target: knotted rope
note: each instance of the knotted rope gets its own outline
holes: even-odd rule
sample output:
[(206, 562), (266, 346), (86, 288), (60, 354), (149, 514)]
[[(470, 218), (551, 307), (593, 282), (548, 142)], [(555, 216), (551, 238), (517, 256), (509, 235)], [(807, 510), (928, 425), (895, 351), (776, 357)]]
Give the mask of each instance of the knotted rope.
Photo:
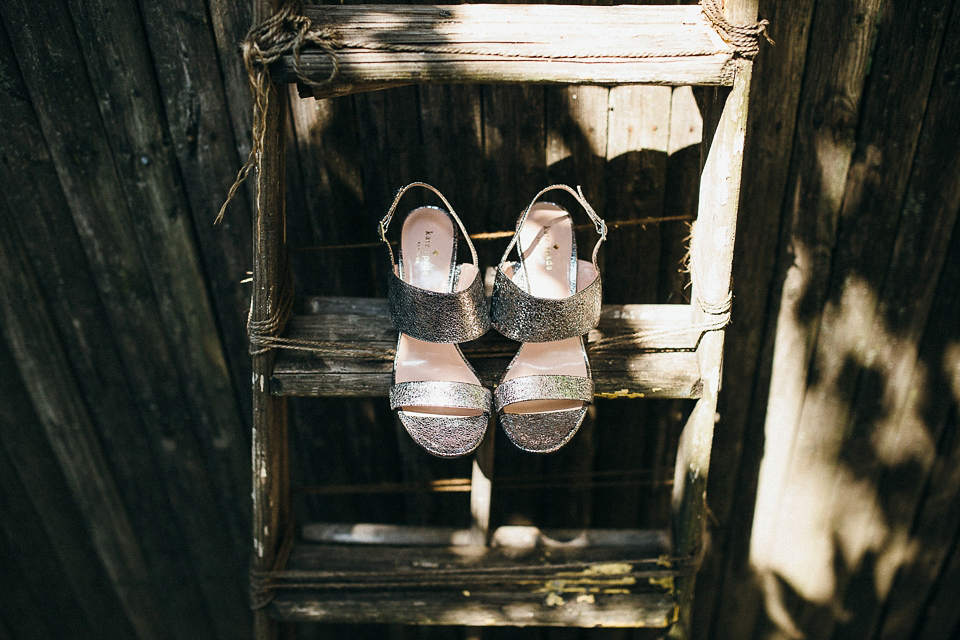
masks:
[(760, 37), (764, 37), (771, 45), (775, 44), (766, 31), (770, 23), (766, 20), (761, 20), (751, 25), (735, 24), (726, 20), (723, 9), (723, 0), (698, 0), (704, 14), (713, 27), (717, 30), (723, 40), (732, 46), (737, 54), (744, 58), (752, 60), (758, 54)]

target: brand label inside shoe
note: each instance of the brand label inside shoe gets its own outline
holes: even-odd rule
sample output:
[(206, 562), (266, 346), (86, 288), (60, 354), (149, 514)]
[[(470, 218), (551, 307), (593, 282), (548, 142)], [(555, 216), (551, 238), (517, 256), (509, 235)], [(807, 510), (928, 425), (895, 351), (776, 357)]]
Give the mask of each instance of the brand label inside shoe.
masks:
[(550, 226), (545, 226), (543, 229), (542, 243), (545, 267), (547, 271), (551, 271), (553, 267), (553, 261), (550, 249)]
[(416, 249), (417, 253), (415, 263), (419, 266), (421, 274), (425, 275), (429, 273), (433, 270), (433, 266), (430, 261), (431, 257), (438, 255), (438, 251), (429, 251), (431, 245), (433, 230), (425, 230), (424, 239), (417, 242)]

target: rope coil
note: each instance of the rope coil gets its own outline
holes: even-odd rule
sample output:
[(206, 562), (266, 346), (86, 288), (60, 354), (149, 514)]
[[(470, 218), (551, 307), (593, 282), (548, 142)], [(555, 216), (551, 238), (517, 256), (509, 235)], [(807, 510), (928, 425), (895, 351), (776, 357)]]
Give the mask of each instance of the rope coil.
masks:
[(751, 25), (731, 23), (725, 19), (723, 7), (723, 0), (699, 0), (701, 9), (708, 20), (724, 41), (731, 45), (735, 50), (736, 54), (746, 59), (752, 60), (759, 52), (760, 47), (759, 42), (762, 35), (771, 45), (776, 45), (767, 33), (768, 21), (763, 19)]

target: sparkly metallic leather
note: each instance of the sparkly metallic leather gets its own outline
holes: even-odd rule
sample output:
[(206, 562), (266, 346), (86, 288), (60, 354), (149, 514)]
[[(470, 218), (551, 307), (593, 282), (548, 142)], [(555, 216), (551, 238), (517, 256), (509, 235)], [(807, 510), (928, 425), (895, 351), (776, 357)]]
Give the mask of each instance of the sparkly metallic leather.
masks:
[(509, 404), (530, 400), (576, 400), (588, 403), (593, 402), (594, 386), (592, 379), (576, 376), (554, 375), (538, 375), (513, 378), (502, 382), (494, 391), (495, 407), (498, 411)]
[(394, 274), (390, 274), (388, 299), (391, 319), (395, 327), (401, 332), (419, 340), (438, 343), (453, 343), (466, 342), (481, 337), (490, 327), (489, 313), (482, 280), (478, 273), (467, 289), (452, 293), (441, 293), (419, 288), (405, 282)]
[(467, 455), (477, 448), (482, 441), (489, 422), (489, 414), (465, 417), (432, 415), (406, 412), (401, 410), (397, 412), (401, 422), (413, 440), (431, 454), (441, 457), (449, 458)]
[(534, 453), (550, 453), (559, 449), (573, 438), (580, 426), (587, 411), (587, 407), (544, 413), (515, 414), (499, 412), (499, 419), (504, 431), (513, 444), (522, 450)]
[(452, 381), (412, 381), (395, 384), (390, 390), (389, 397), (391, 410), (403, 407), (431, 406), (475, 409), (490, 413), (492, 394), (490, 390), (481, 386), (467, 383)]
[(601, 311), (602, 288), (599, 273), (590, 285), (573, 295), (560, 299), (539, 298), (528, 293), (506, 275), (502, 266), (496, 270), (491, 307), (492, 325), (506, 337), (521, 342), (550, 342), (586, 334), (598, 324)]
[[(398, 191), (391, 206), (379, 226), (380, 238), (386, 243), (393, 268), (390, 274), (388, 300), (391, 320), (400, 333), (397, 352), (404, 335), (427, 342), (454, 344), (477, 339), (489, 329), (489, 309), (484, 293), (483, 281), (478, 268), (472, 281), (463, 291), (457, 291), (462, 271), (456, 260), (457, 228), (462, 232), (475, 266), (478, 261), (475, 249), (461, 221), (445, 198), (435, 188), (423, 183), (412, 183)], [(397, 410), (398, 417), (412, 439), (431, 454), (448, 458), (466, 455), (478, 447), (486, 433), (492, 409), (492, 391), (478, 384), (445, 380), (419, 380), (394, 383), (389, 392), (390, 407)], [(440, 209), (455, 222), (448, 291), (440, 292), (415, 287), (402, 279), (404, 268), (402, 250), (397, 256), (399, 264), (394, 266), (394, 253), (385, 235), (399, 201), (406, 191), (415, 186), (424, 187), (434, 192), (448, 209)], [(428, 407), (478, 410), (480, 416), (459, 416), (417, 411), (418, 407)], [(458, 348), (454, 347), (462, 360), (475, 373)], [(397, 364), (395, 359), (394, 372), (395, 377)]]
[[(574, 191), (566, 185), (554, 185), (539, 192), (520, 216), (514, 236), (505, 251), (495, 275), (491, 308), (492, 325), (505, 336), (520, 342), (546, 343), (584, 335), (598, 324), (601, 311), (602, 288), (597, 261), (599, 247), (606, 238), (607, 229), (605, 224), (588, 203), (580, 190)], [(536, 453), (548, 453), (558, 450), (572, 438), (579, 428), (593, 399), (594, 387), (582, 340), (578, 340), (586, 366), (586, 377), (567, 375), (537, 375), (512, 378), (502, 381), (493, 394), (500, 422), (509, 439), (521, 450)], [(530, 294), (521, 251), (518, 245), (521, 230), (532, 208), (542, 195), (553, 189), (562, 189), (572, 194), (585, 209), (600, 236), (592, 251), (592, 262), (596, 275), (590, 283), (578, 291), (578, 266), (576, 238), (572, 238), (569, 268), (570, 296), (560, 299), (539, 298)], [(503, 410), (513, 404), (530, 400), (567, 400), (583, 402), (581, 407), (552, 411), (516, 413)], [(508, 263), (507, 258), (515, 246), (520, 259), (519, 263)], [(521, 350), (507, 368), (508, 373), (523, 352)]]

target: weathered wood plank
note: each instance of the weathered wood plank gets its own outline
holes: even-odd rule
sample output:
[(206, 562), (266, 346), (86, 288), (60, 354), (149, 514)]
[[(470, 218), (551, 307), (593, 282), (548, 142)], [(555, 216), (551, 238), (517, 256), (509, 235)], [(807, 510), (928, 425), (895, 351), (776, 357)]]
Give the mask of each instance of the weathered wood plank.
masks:
[[(88, 404), (98, 447), (103, 446), (110, 470), (118, 478), (117, 487), (126, 511), (119, 527), (131, 526), (142, 549), (145, 579), (131, 581), (130, 592), (122, 598), (149, 598), (141, 592), (156, 587), (173, 594), (163, 600), (163, 608), (182, 613), (177, 617), (140, 623), (159, 630), (176, 626), (185, 637), (208, 625), (195, 591), (195, 583), (165, 495), (143, 490), (144, 477), (159, 477), (140, 422), (163, 429), (170, 425), (169, 415), (161, 415), (160, 406), (178, 407), (181, 395), (169, 356), (164, 353), (165, 338), (150, 281), (139, 252), (113, 161), (66, 6), (44, 15), (5, 4), (5, 21), (16, 23), (17, 44), (28, 88), (5, 96), (25, 103), (27, 94), (38, 107), (39, 123), (21, 109), (15, 132), (25, 147), (11, 157), (26, 155), (31, 162), (4, 166), (24, 183), (42, 182), (56, 168), (61, 175), (46, 182), (43, 197), (18, 196), (18, 203), (35, 212), (38, 219), (17, 218), (30, 242), (55, 305), (58, 330), (69, 337), (69, 370), (83, 373), (81, 379), (68, 383), (102, 402)], [(81, 223), (83, 249), (78, 251), (74, 226), (61, 217), (73, 214)], [(68, 203), (58, 198), (61, 181), (68, 191)], [(57, 93), (58, 88), (70, 87), (68, 100)], [(57, 34), (53, 48), (45, 40), (51, 33)], [(40, 128), (45, 129), (50, 147), (47, 151)], [(82, 265), (92, 263), (93, 281)], [(134, 336), (143, 336), (148, 349), (137, 343)], [(75, 118), (80, 125), (62, 126)], [(135, 389), (137, 395), (127, 396), (127, 389)], [(110, 341), (117, 334), (125, 339)]]
[[(384, 299), (314, 299), (309, 302), (315, 314), (292, 317), (286, 336), (293, 338), (357, 344), (373, 351), (370, 356), (346, 358), (284, 352), (274, 370), (271, 385), (274, 393), (297, 395), (385, 395), (390, 385), (390, 372), (396, 333), (390, 324)], [(605, 308), (598, 328), (591, 333), (587, 343), (598, 391), (602, 396), (617, 397), (644, 394), (655, 397), (695, 397), (699, 390), (699, 378), (696, 372), (694, 350), (699, 336), (691, 331), (670, 335), (651, 336), (639, 349), (606, 351), (594, 346), (600, 340), (640, 330), (672, 330), (689, 325), (690, 307), (685, 305), (613, 305)], [(515, 345), (491, 331), (481, 339), (463, 347), (468, 358), (473, 358), (479, 374), (489, 384), (495, 384), (512, 354)]]
[[(716, 432), (712, 458), (718, 462), (708, 488), (711, 509), (718, 521), (711, 531), (714, 546), (698, 574), (694, 639), (748, 636), (763, 605), (758, 590), (742, 588), (754, 575), (747, 558), (759, 467), (765, 453), (763, 431), (769, 381), (770, 334), (776, 330), (776, 306), (770, 307), (770, 290), (777, 286), (775, 266), (780, 252), (781, 204), (784, 200), (814, 8), (813, 0), (787, 3), (760, 1), (760, 15), (770, 20), (772, 36), (778, 46), (765, 47), (754, 63), (749, 120), (744, 157), (743, 179), (733, 269), (734, 284), (733, 321), (726, 331), (726, 356), (722, 383), (727, 392), (719, 395), (718, 410), (723, 426)], [(766, 456), (781, 442), (766, 442)]]
[[(809, 368), (819, 326), (819, 313), (823, 308), (842, 195), (855, 144), (855, 128), (877, 24), (879, 1), (866, 0), (837, 4), (818, 3), (810, 26), (810, 39), (784, 199), (783, 228), (776, 269), (778, 285), (771, 298), (780, 300), (779, 313), (771, 316), (764, 347), (772, 353), (769, 393), (765, 410), (765, 451), (760, 469), (749, 560), (761, 574), (792, 575), (791, 563), (805, 556), (788, 549), (801, 548), (803, 539), (812, 543), (824, 539), (820, 534), (808, 534), (809, 512), (824, 500), (823, 496), (811, 493), (802, 478), (819, 472), (818, 460), (827, 443), (835, 438), (836, 426), (829, 420), (808, 431), (798, 429)], [(723, 627), (730, 633), (749, 632), (756, 619), (736, 609)], [(823, 597), (826, 584), (818, 580), (793, 585), (801, 591)], [(829, 558), (823, 558), (823, 570), (832, 571)], [(803, 574), (814, 575), (807, 564), (805, 560)]]
[[(846, 274), (845, 291), (854, 288), (859, 277), (877, 284), (872, 333), (854, 352), (866, 356), (858, 381), (848, 387), (844, 378), (837, 391), (843, 398), (853, 389), (853, 401), (842, 424), (854, 424), (844, 449), (862, 453), (845, 460), (860, 477), (874, 486), (878, 497), (871, 505), (872, 525), (863, 526), (853, 538), (854, 549), (865, 547), (880, 527), (908, 530), (914, 525), (920, 498), (937, 457), (946, 409), (929, 381), (942, 379), (942, 356), (937, 354), (925, 361), (916, 348), (927, 330), (937, 293), (952, 298), (937, 282), (944, 276), (958, 285), (955, 269), (944, 269), (960, 206), (960, 188), (955, 179), (960, 169), (960, 152), (943, 142), (960, 135), (955, 115), (960, 104), (956, 89), (956, 69), (960, 59), (960, 17), (942, 2), (915, 3), (906, 13), (895, 8), (885, 10), (878, 41), (892, 43), (873, 58), (872, 73), (878, 74), (865, 99), (862, 125), (872, 133), (861, 135), (857, 148), (866, 149), (855, 157), (845, 198), (852, 206), (844, 206), (842, 223), (853, 220), (849, 242), (838, 242), (837, 266)], [(839, 620), (834, 632), (854, 640), (874, 637), (883, 615), (878, 607), (865, 607), (866, 592), (884, 599), (892, 593), (892, 580), (882, 574), (870, 588), (853, 580), (837, 585), (855, 605), (850, 607), (856, 621)], [(887, 101), (887, 91), (911, 81), (920, 95)], [(892, 564), (910, 566), (909, 558), (892, 555)], [(916, 531), (920, 546), (927, 547), (925, 532)], [(884, 158), (879, 163), (872, 150), (882, 150)], [(877, 416), (880, 402), (889, 417)], [(833, 509), (845, 511), (842, 497)], [(846, 490), (839, 481), (837, 493)]]
[[(807, 634), (871, 637), (874, 623), (867, 598), (886, 598), (890, 582), (881, 574), (865, 579), (869, 562), (900, 564), (897, 529), (909, 527), (916, 501), (908, 487), (923, 480), (913, 478), (914, 469), (926, 474), (934, 451), (922, 419), (901, 415), (915, 364), (916, 335), (923, 330), (945, 245), (910, 248), (910, 237), (925, 226), (942, 224), (918, 209), (904, 211), (902, 204), (910, 173), (903, 169), (912, 162), (946, 23), (947, 5), (939, 1), (902, 7), (887, 7), (881, 12), (870, 77), (858, 117), (859, 129), (842, 199), (817, 341), (813, 350), (799, 419), (800, 459), (810, 467), (795, 467), (792, 482), (808, 486), (803, 505), (781, 503), (782, 518), (777, 529), (810, 539), (829, 539), (847, 551), (839, 567), (831, 545), (808, 544), (790, 557), (807, 557), (801, 569), (794, 559), (783, 559), (790, 579), (800, 574), (816, 575), (810, 564), (835, 574), (831, 595), (851, 603), (852, 617), (824, 616), (817, 604), (799, 606), (797, 616)], [(805, 579), (800, 591), (808, 600), (819, 601), (825, 587)], [(802, 477), (815, 472), (824, 480), (815, 496)], [(916, 90), (894, 97), (888, 92), (908, 81)], [(889, 551), (876, 551), (879, 539), (893, 544)], [(893, 253), (899, 237), (904, 239), (901, 255)], [(900, 465), (908, 460), (916, 466), (907, 474)], [(881, 481), (885, 467), (890, 486)]]
[[(604, 214), (608, 223), (659, 216), (663, 210), (671, 91), (670, 87), (620, 86), (609, 90), (607, 133), (605, 149), (606, 164), (603, 179), (606, 191)], [(658, 225), (644, 226), (627, 226), (612, 229), (602, 251), (605, 301), (616, 304), (655, 303), (657, 296), (657, 278), (660, 244), (660, 229)], [(648, 468), (656, 463), (655, 446), (659, 424), (653, 417), (659, 407), (646, 403), (624, 400), (616, 402), (599, 402), (596, 407), (599, 425), (615, 425), (598, 433), (596, 462), (600, 467), (617, 469)], [(651, 484), (608, 489), (596, 492), (596, 517), (600, 526), (640, 526), (642, 520), (653, 526), (666, 526), (665, 521), (655, 525), (647, 519), (642, 507), (646, 499), (663, 498), (662, 486)]]
[(15, 362), (4, 341), (0, 340), (0, 397), (8, 400), (0, 404), (0, 484), (4, 497), (0, 504), (5, 513), (0, 520), (11, 545), (20, 548), (16, 555), (31, 569), (30, 575), (48, 583), (38, 592), (52, 594), (63, 588), (72, 593), (73, 603), (57, 607), (64, 618), (80, 618), (75, 626), (88, 629), (78, 637), (88, 637), (94, 632), (105, 638), (127, 638), (134, 633), (109, 576), (100, 560), (83, 517), (79, 511), (34, 409)]
[[(643, 548), (645, 554), (652, 556), (669, 553), (670, 545), (669, 531), (663, 530), (594, 529), (546, 529), (530, 526), (514, 526), (507, 525), (498, 527), (491, 535), (491, 545), (495, 547), (527, 549), (535, 547), (603, 547), (630, 548), (635, 552)], [(449, 527), (428, 527), (367, 524), (347, 524), (307, 523), (302, 528), (303, 539), (309, 542), (344, 544), (465, 547), (478, 546), (472, 529), (457, 529)]]
[[(375, 239), (377, 217), (371, 213), (366, 216), (362, 164), (363, 148), (360, 144), (353, 99), (314, 100), (296, 98), (291, 93), (291, 122), (296, 143), (288, 152), (298, 160), (299, 175), (293, 175), (295, 164), (288, 167), (289, 190), (288, 240), (292, 248), (308, 246), (362, 243)], [(372, 295), (376, 281), (376, 252), (368, 249), (349, 253), (341, 251), (312, 251), (295, 253), (293, 263), (298, 295)]]
[[(630, 6), (602, 7), (523, 5), (453, 5), (441, 7), (390, 5), (355, 7), (327, 6), (306, 7), (306, 14), (317, 22), (331, 25), (349, 46), (338, 50), (339, 76), (324, 88), (314, 88), (315, 95), (341, 91), (346, 86), (447, 82), (632, 83), (669, 84), (730, 84), (732, 52), (707, 22), (697, 6)], [(332, 69), (330, 56), (307, 51), (300, 62), (307, 77), (328, 78)], [(384, 50), (389, 45), (438, 46), (449, 53), (412, 53)], [(285, 81), (295, 81), (292, 59), (285, 59), (276, 74)]]
[[(628, 549), (621, 547), (578, 549), (552, 547), (549, 551), (512, 547), (424, 547), (299, 544), (294, 549), (287, 567), (294, 571), (310, 571), (305, 577), (310, 590), (279, 589), (270, 608), (283, 619), (303, 620), (401, 622), (421, 624), (518, 625), (545, 624), (583, 626), (667, 626), (675, 613), (669, 587), (670, 570), (661, 565), (663, 535), (651, 535), (647, 546)], [(401, 591), (383, 591), (387, 584), (404, 585)]]
[(178, 402), (184, 407), (183, 426), (194, 425), (193, 435), (187, 427), (172, 433), (148, 422), (146, 426), (154, 441), (154, 453), (180, 524), (179, 537), (184, 541), (218, 635), (233, 638), (249, 629), (241, 563), (248, 556), (244, 522), (246, 510), (238, 501), (243, 492), (237, 485), (249, 478), (246, 438), (209, 301), (184, 195), (176, 159), (164, 140), (162, 102), (152, 78), (153, 69), (139, 14), (133, 6), (116, 9), (97, 2), (70, 2), (70, 10), (85, 58), (100, 61), (89, 65), (92, 88), (98, 99), (104, 121), (111, 123), (110, 141), (118, 170), (117, 175), (131, 211), (136, 211), (134, 230), (142, 254), (149, 256), (151, 283), (160, 307), (172, 359), (180, 376)]
[(283, 620), (292, 621), (391, 624), (446, 625), (485, 627), (500, 625), (519, 627), (531, 626), (661, 628), (669, 626), (674, 619), (676, 609), (672, 598), (659, 594), (566, 594), (553, 606), (546, 606), (544, 594), (476, 592), (465, 589), (451, 594), (415, 591), (391, 592), (366, 592), (348, 601), (333, 594), (277, 594), (270, 606), (274, 615)]
[(0, 620), (0, 634), (9, 633), (11, 638), (36, 638), (40, 640), (55, 639), (59, 636), (46, 617), (40, 594), (35, 592), (21, 568), (15, 560), (14, 553), (8, 547), (4, 538), (0, 536), (0, 585), (5, 597), (4, 615)]
[[(212, 224), (249, 148), (248, 114), (235, 127), (230, 113), (250, 112), (249, 91), (237, 87), (239, 56), (235, 41), (227, 44), (228, 50), (219, 52), (228, 71), (221, 75), (217, 38), (227, 39), (226, 29), (249, 29), (249, 24), (235, 24), (248, 18), (241, 7), (228, 12), (211, 9), (215, 20), (207, 13), (206, 3), (186, 1), (163, 3), (139, 2), (142, 22), (162, 102), (166, 134), (165, 147), (172, 147), (180, 172), (192, 224), (223, 346), (223, 356), (240, 412), (236, 433), (226, 433), (238, 446), (250, 442), (243, 426), (249, 426), (250, 387), (250, 361), (247, 355), (246, 324), (250, 298), (249, 286), (242, 284), (251, 268), (251, 205), (247, 190), (239, 190), (220, 226)], [(221, 457), (214, 468), (219, 498), (247, 484), (248, 460), (242, 455), (243, 468), (237, 468), (236, 446), (215, 453)], [(241, 498), (231, 498), (224, 502), (235, 544), (246, 549), (246, 536), (238, 537), (238, 532), (245, 531), (249, 516), (248, 502)]]
[[(960, 238), (956, 219), (960, 203), (960, 154), (952, 142), (960, 136), (960, 126), (955, 115), (960, 107), (954, 70), (960, 59), (960, 12), (955, 4), (939, 56), (903, 206), (902, 221), (879, 309), (886, 323), (904, 337), (894, 342), (881, 360), (902, 416), (896, 432), (905, 436), (886, 445), (915, 451), (923, 472), (904, 478), (885, 468), (877, 485), (893, 520), (908, 524), (919, 547), (917, 557), (901, 566), (889, 591), (878, 637), (888, 640), (906, 636), (919, 622), (923, 604), (935, 596), (935, 576), (939, 575), (960, 527), (957, 497), (960, 493), (960, 436), (957, 432), (955, 394), (960, 356), (953, 346), (960, 337), (956, 319), (960, 311)], [(918, 435), (928, 435), (930, 446), (917, 450)], [(922, 491), (924, 496), (913, 512)]]
[(943, 572), (938, 578), (932, 600), (928, 603), (912, 640), (950, 640), (957, 637), (957, 633), (960, 628), (960, 609), (956, 605), (960, 592), (960, 537), (955, 542), (951, 555), (944, 568)]
[[(252, 513), (253, 558), (251, 568), (260, 571), (273, 570), (279, 548), (292, 518), (290, 498), (288, 409), (286, 399), (272, 395), (267, 387), (277, 354), (270, 350), (253, 356), (253, 368)], [(285, 93), (269, 81), (265, 88), (267, 105), (263, 114), (262, 157), (258, 167), (256, 198), (254, 209), (252, 291), (250, 314), (253, 322), (265, 322), (279, 313), (282, 287), (288, 286), (288, 259), (286, 241), (286, 122), (289, 110)], [(257, 640), (274, 640), (279, 637), (280, 629), (261, 606), (254, 611), (254, 634)], [(254, 22), (264, 21), (280, 7), (277, 0), (254, 0)]]
[[(77, 594), (63, 577), (63, 568), (39, 522), (35, 509), (20, 480), (4, 447), (0, 446), (0, 554), (9, 553), (12, 561), (26, 569), (19, 585), (5, 587), (4, 594), (12, 590), (24, 590), (33, 594), (43, 594), (42, 598), (37, 597), (34, 606), (48, 617), (52, 612), (58, 635), (64, 638), (90, 638), (95, 632), (91, 623), (96, 623), (87, 618), (83, 600), (86, 594)], [(15, 429), (15, 425), (7, 423), (0, 415), (0, 426), (4, 429)], [(5, 359), (12, 365), (6, 353), (0, 356), (0, 362)], [(117, 637), (114, 629), (112, 634), (101, 637)]]
[[(680, 57), (661, 59), (598, 59), (578, 62), (561, 60), (512, 58), (502, 61), (492, 61), (490, 56), (457, 56), (434, 53), (424, 54), (369, 52), (357, 60), (343, 60), (337, 81), (312, 90), (317, 98), (362, 91), (371, 85), (378, 89), (414, 84), (476, 83), (521, 84), (594, 84), (598, 85), (645, 84), (677, 86), (692, 85), (729, 85), (731, 76), (729, 56), (719, 55), (691, 58)], [(329, 57), (320, 54), (304, 53), (301, 58), (301, 69), (308, 78), (327, 78), (331, 71)], [(284, 58), (284, 66), (275, 72), (278, 78), (293, 82), (296, 77)]]
[(78, 387), (56, 331), (51, 322), (40, 291), (3, 201), (0, 201), (0, 269), (5, 275), (0, 281), (0, 312), (4, 336), (16, 361), (31, 401), (69, 486), (72, 496), (90, 529), (99, 556), (123, 605), (128, 619), (141, 638), (159, 638), (164, 627), (151, 587), (151, 577), (136, 534), (130, 522), (81, 392)]

